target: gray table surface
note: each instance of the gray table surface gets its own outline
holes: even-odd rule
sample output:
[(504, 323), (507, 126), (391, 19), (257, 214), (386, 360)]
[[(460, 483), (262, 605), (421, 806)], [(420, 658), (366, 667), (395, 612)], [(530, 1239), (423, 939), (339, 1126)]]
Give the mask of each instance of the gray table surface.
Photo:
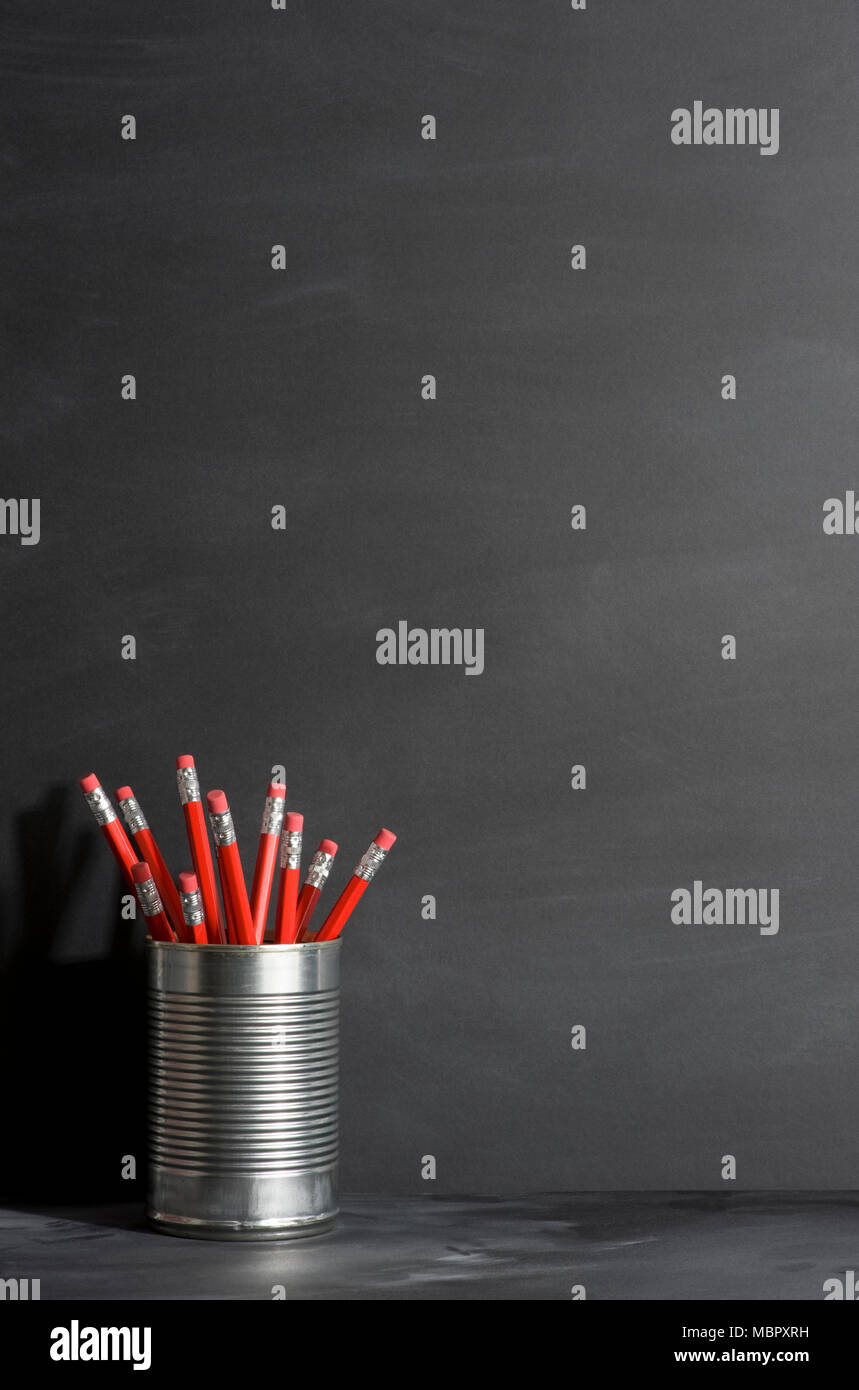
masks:
[(503, 1200), (345, 1197), (336, 1228), (330, 1234), (299, 1241), (250, 1244), (179, 1239), (149, 1230), (138, 1205), (82, 1208), (7, 1208), (0, 1211), (0, 1278), (41, 1279), (41, 1299), (272, 1299), (275, 1286), (283, 1285), (287, 1299), (474, 1300), (570, 1300), (573, 1285), (584, 1285), (587, 1299), (822, 1300), (824, 1281), (859, 1267), (859, 1195), (851, 1194), (555, 1194)]

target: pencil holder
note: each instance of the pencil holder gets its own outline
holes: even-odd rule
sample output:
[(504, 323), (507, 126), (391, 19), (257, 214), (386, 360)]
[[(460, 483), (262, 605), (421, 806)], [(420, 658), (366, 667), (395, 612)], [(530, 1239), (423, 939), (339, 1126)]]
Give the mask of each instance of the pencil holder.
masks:
[(147, 1218), (161, 1230), (179, 1235), (226, 1239), (281, 1239), (319, 1233), (331, 1227), (335, 1215), (338, 1147), (339, 940), (296, 946), (219, 946), (166, 943), (148, 940), (149, 1176)]

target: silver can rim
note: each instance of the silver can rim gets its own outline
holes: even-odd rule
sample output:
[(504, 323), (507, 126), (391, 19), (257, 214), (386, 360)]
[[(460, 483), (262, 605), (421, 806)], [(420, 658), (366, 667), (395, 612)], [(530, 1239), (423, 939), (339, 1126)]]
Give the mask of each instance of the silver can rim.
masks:
[(341, 942), (339, 938), (320, 942), (312, 942), (285, 944), (278, 943), (244, 944), (217, 944), (189, 942), (173, 942), (159, 941), (147, 936), (146, 941), (147, 949), (172, 952), (202, 952), (233, 956), (239, 953), (249, 954), (254, 953), (285, 953), (334, 950), (340, 948)]

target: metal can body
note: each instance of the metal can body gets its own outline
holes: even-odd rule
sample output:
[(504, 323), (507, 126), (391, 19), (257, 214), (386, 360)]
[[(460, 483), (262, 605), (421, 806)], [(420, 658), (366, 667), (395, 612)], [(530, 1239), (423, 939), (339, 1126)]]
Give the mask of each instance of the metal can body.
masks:
[(149, 1179), (146, 1217), (160, 1229), (175, 1234), (225, 1239), (280, 1239), (317, 1233), (330, 1228), (337, 1210), (339, 995), (339, 940), (325, 943), (283, 946), (222, 946), (148, 942)]

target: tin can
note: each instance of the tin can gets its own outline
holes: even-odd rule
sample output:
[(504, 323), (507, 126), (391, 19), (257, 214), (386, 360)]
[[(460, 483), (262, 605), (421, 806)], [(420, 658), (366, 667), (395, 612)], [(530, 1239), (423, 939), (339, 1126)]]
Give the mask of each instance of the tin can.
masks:
[(339, 1010), (339, 940), (299, 945), (221, 946), (147, 941), (148, 964), (149, 1164), (146, 1215), (156, 1227), (171, 1234), (222, 1239), (283, 1239), (320, 1233), (331, 1228), (337, 1209)]

